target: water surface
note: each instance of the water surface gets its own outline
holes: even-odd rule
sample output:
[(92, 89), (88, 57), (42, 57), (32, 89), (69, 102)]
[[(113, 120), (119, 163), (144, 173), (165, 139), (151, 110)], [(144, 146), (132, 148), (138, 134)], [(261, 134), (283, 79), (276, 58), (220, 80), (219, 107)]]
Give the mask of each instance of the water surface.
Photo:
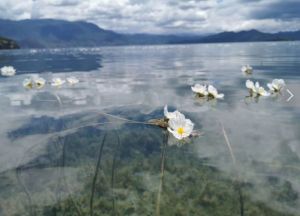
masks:
[[(0, 79), (0, 107), (2, 112), (0, 130), (0, 215), (223, 215), (300, 215), (300, 98), (298, 94), (300, 86), (300, 42), (283, 42), (279, 43), (252, 43), (119, 47), (39, 50), (0, 51), (0, 66), (13, 65), (17, 70), (17, 76)], [(152, 118), (163, 118), (163, 107), (167, 103), (170, 110), (178, 109), (195, 123), (195, 129), (200, 130), (203, 136), (193, 138), (183, 144), (175, 140), (165, 130), (145, 123)], [(257, 80), (264, 86), (275, 78), (285, 79), (288, 89), (296, 95), (288, 102), (289, 95), (285, 90), (281, 95), (257, 99), (249, 98), (244, 84), (247, 79)], [(58, 89), (47, 84), (42, 90), (25, 90), (22, 85), (23, 78), (38, 75), (50, 81), (54, 77), (76, 76), (81, 82), (73, 86), (66, 84)], [(225, 96), (224, 100), (206, 102), (195, 97), (189, 87), (196, 83), (214, 84)], [(239, 70), (243, 64), (250, 64), (254, 69), (253, 75), (247, 77)], [(225, 142), (223, 127), (231, 145)]]

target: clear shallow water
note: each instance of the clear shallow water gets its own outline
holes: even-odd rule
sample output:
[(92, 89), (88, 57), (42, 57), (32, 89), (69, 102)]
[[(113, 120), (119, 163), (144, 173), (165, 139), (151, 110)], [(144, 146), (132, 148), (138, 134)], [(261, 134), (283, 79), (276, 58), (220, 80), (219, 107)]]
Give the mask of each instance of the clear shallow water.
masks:
[[(259, 43), (126, 47), (55, 50), (25, 50), (0, 52), (0, 66), (13, 65), (17, 70), (17, 77), (0, 78), (0, 107), (2, 112), (0, 130), (0, 215), (243, 215), (300, 215), (300, 97), (298, 93), (300, 89), (300, 42), (287, 43)], [(204, 135), (191, 139), (189, 143), (179, 145), (161, 129), (147, 124), (126, 121), (122, 118), (142, 122), (163, 117), (163, 107), (167, 103), (172, 111), (175, 107), (190, 118)], [(246, 79), (258, 80), (264, 86), (274, 78), (283, 78), (295, 96), (288, 102), (289, 95), (286, 91), (276, 97), (262, 98), (255, 100), (249, 99), (245, 84)], [(73, 86), (65, 85), (60, 88), (54, 88), (48, 85), (43, 90), (27, 90), (22, 87), (23, 78), (38, 74), (48, 80), (57, 77), (77, 76), (81, 82)], [(224, 100), (204, 102), (194, 97), (190, 89), (191, 85), (204, 82), (214, 84), (225, 96)], [(244, 63), (254, 66), (253, 76), (246, 76), (239, 70)], [(227, 134), (233, 151), (233, 159), (226, 143), (222, 129), (222, 124)]]

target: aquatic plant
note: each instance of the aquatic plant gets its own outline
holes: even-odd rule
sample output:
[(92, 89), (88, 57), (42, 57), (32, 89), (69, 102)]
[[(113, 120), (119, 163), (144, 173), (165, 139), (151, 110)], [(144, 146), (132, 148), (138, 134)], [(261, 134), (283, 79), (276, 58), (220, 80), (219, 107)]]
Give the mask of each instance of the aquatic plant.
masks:
[(34, 78), (35, 87), (38, 89), (40, 89), (44, 87), (46, 83), (46, 80), (44, 78), (40, 77), (39, 77), (35, 79)]
[(33, 80), (30, 78), (26, 78), (25, 80), (24, 78), (23, 84), (24, 88), (31, 89), (33, 88), (34, 84)]
[(66, 79), (69, 84), (72, 85), (79, 83), (79, 81), (76, 77), (72, 76), (71, 77), (67, 77)]
[(215, 99), (220, 99), (224, 98), (224, 94), (221, 93), (220, 95), (217, 90), (214, 86), (210, 85), (208, 87), (208, 97)]
[(224, 98), (224, 94), (219, 94), (217, 89), (212, 85), (206, 85), (196, 84), (193, 86), (191, 86), (192, 91), (196, 93), (200, 98), (207, 97), (207, 99), (220, 99)]
[(16, 69), (14, 67), (10, 66), (5, 66), (0, 69), (2, 77), (3, 76), (8, 76), (6, 77), (13, 76), (16, 74)]
[(267, 85), (271, 92), (272, 93), (274, 93), (282, 91), (285, 86), (285, 81), (282, 79), (275, 79), (271, 82), (273, 83), (268, 83)]
[(206, 85), (196, 84), (193, 86), (191, 86), (192, 91), (196, 93), (199, 97), (204, 97), (208, 95), (207, 87)]
[(244, 65), (243, 67), (242, 65), (241, 71), (244, 73), (248, 74), (252, 74), (253, 70), (253, 68), (249, 65)]
[(65, 82), (66, 81), (60, 78), (53, 78), (51, 84), (53, 86), (58, 87), (62, 86)]
[(176, 118), (177, 115), (181, 113), (180, 112), (176, 110), (174, 112), (170, 112), (168, 111), (168, 107), (166, 104), (164, 107), (164, 115), (167, 120), (169, 120), (173, 118)]
[(255, 82), (255, 85), (253, 81), (249, 80), (246, 81), (246, 86), (249, 90), (250, 96), (256, 97), (261, 96), (268, 96), (271, 94), (265, 90), (262, 86), (260, 86), (259, 82)]
[(173, 118), (169, 120), (168, 125), (169, 123), (168, 130), (175, 138), (181, 140), (190, 136), (193, 131), (194, 125), (190, 119), (186, 119), (184, 115), (178, 112), (177, 114), (176, 112), (176, 117)]
[(24, 79), (23, 83), (23, 87), (27, 89), (31, 89), (35, 87), (35, 88), (40, 89), (44, 87), (46, 83), (46, 80), (45, 79), (41, 77), (33, 78), (29, 77), (31, 78), (28, 78)]

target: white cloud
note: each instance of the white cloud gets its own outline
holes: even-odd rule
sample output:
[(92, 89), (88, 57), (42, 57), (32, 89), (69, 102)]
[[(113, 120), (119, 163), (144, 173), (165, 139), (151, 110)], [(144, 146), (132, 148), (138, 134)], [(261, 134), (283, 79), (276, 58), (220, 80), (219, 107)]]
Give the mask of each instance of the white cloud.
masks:
[(257, 0), (183, 0), (87, 0), (83, 1), (79, 0), (1, 0), (0, 5), (1, 12), (0, 17), (6, 19), (47, 18), (51, 18), (73, 20), (84, 20), (92, 22), (104, 28), (122, 32), (139, 33), (143, 32), (152, 33), (208, 33), (222, 31), (241, 30), (245, 30), (254, 28), (265, 31), (295, 30), (300, 28), (300, 15), (294, 10), (300, 6), (299, 1), (293, 0), (279, 1), (281, 0), (265, 0), (263, 1)]

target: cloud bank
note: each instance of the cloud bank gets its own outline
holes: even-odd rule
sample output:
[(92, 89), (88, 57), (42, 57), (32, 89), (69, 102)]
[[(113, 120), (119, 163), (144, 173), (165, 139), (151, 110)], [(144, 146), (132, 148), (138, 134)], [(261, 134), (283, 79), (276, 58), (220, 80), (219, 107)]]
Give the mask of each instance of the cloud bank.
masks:
[(84, 20), (94, 23), (103, 28), (109, 29), (125, 33), (157, 33), (161, 34), (178, 33), (189, 33), (200, 34), (213, 33), (223, 31), (234, 31), (256, 29), (267, 32), (287, 31), (300, 30), (300, 14), (298, 10), (300, 7), (300, 0), (202, 0), (101, 0), (1, 0), (0, 5), (1, 14), (0, 18), (17, 20), (24, 19), (40, 19), (44, 18), (63, 19), (72, 21), (77, 20)]

